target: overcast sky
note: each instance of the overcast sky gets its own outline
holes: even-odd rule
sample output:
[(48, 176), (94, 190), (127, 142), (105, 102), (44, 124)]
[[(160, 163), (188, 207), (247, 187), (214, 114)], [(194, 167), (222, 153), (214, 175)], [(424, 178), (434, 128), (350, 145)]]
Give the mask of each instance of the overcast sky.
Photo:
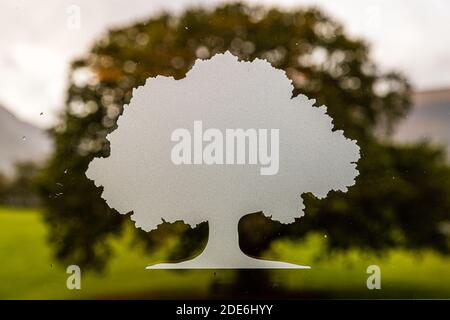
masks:
[[(47, 127), (54, 123), (57, 110), (63, 105), (66, 85), (66, 73), (71, 60), (87, 51), (92, 43), (109, 27), (125, 25), (159, 12), (164, 9), (178, 11), (189, 5), (206, 3), (210, 6), (225, 1), (217, 0), (49, 0), (42, 1), (24, 0), (1, 0), (0, 7), (0, 104), (6, 107), (19, 117), (42, 127)], [(450, 43), (448, 39), (450, 31), (450, 0), (398, 0), (394, 1), (370, 0), (361, 1), (355, 0), (280, 0), (250, 1), (252, 3), (276, 4), (286, 8), (305, 5), (317, 5), (342, 22), (352, 35), (364, 37), (370, 42), (373, 50), (373, 58), (384, 68), (393, 68), (403, 71), (419, 90), (450, 87)], [(67, 27), (69, 12), (71, 5), (79, 6), (81, 15), (81, 28), (73, 30)]]

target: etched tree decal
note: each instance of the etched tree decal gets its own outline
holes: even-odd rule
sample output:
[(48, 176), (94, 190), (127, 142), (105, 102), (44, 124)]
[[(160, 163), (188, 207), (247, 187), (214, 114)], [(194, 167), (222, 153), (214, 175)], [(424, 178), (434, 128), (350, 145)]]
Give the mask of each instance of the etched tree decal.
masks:
[[(302, 216), (304, 207), (301, 195), (307, 191), (322, 199), (332, 190), (345, 192), (358, 174), (356, 163), (359, 158), (359, 148), (355, 141), (347, 139), (341, 131), (333, 131), (332, 119), (327, 115), (325, 106), (318, 107), (304, 95), (292, 96), (293, 86), (282, 70), (275, 69), (266, 60), (240, 61), (228, 52), (214, 56), (209, 60), (198, 60), (184, 78), (179, 80), (160, 76), (148, 79), (145, 85), (134, 90), (132, 100), (118, 120), (118, 128), (107, 137), (111, 144), (111, 155), (107, 158), (96, 158), (91, 162), (86, 174), (98, 186), (104, 187), (102, 196), (112, 208), (123, 214), (133, 211), (131, 218), (138, 227), (149, 232), (164, 221), (173, 222), (181, 219), (192, 226), (207, 220), (209, 225), (208, 244), (202, 253), (193, 259), (179, 263), (165, 263), (156, 265), (151, 268), (290, 268), (303, 267), (287, 263), (255, 259), (243, 254), (239, 247), (237, 226), (240, 218), (246, 214), (260, 211), (283, 223), (289, 223)], [(232, 165), (220, 162), (219, 150), (227, 151), (218, 137), (229, 128), (246, 130), (253, 129), (278, 130), (279, 150), (274, 150), (274, 141), (268, 140), (267, 150), (278, 153), (277, 171), (269, 174), (261, 174), (268, 163), (250, 161), (251, 153), (246, 155), (246, 161)], [(206, 163), (195, 159), (195, 154), (183, 154), (179, 156), (193, 159), (191, 164), (175, 164), (171, 158), (175, 144), (173, 134), (179, 128), (192, 131), (199, 120), (205, 128), (214, 128), (216, 135), (191, 136), (192, 153), (198, 148), (216, 160)], [(243, 142), (250, 149), (250, 139)], [(260, 144), (257, 156), (262, 157)]]

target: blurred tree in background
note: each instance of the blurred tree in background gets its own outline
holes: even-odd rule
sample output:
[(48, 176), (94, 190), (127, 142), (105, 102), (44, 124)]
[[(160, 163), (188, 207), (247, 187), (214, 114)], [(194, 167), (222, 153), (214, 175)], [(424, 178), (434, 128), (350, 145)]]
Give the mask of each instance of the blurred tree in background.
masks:
[(8, 181), (6, 176), (0, 172), (0, 203), (4, 203), (4, 200), (6, 196), (8, 184)]
[[(363, 41), (346, 36), (341, 25), (315, 9), (284, 11), (234, 4), (210, 10), (191, 9), (178, 16), (166, 14), (124, 28), (108, 31), (85, 56), (74, 62), (70, 73), (66, 107), (59, 123), (52, 131), (57, 149), (40, 177), (40, 191), (45, 207), (46, 220), (51, 228), (51, 239), (59, 259), (89, 267), (103, 267), (111, 251), (106, 238), (120, 233), (129, 218), (111, 210), (100, 197), (101, 191), (84, 174), (92, 157), (109, 156), (109, 144), (105, 136), (116, 128), (116, 120), (122, 112), (123, 105), (129, 103), (133, 88), (144, 84), (147, 78), (162, 75), (182, 79), (197, 58), (205, 59), (227, 50), (245, 60), (265, 58), (275, 67), (285, 70), (295, 86), (293, 96), (302, 93), (327, 106), (336, 129), (342, 129), (347, 137), (358, 140), (362, 152), (357, 183), (348, 193), (331, 192), (326, 200), (318, 200), (306, 194), (306, 215), (292, 224), (284, 226), (257, 213), (244, 217), (239, 225), (241, 248), (248, 254), (258, 256), (276, 237), (301, 237), (310, 232), (326, 233), (329, 247), (343, 249), (355, 246), (380, 249), (396, 246), (419, 248), (428, 247), (448, 253), (449, 245), (448, 235), (442, 232), (441, 225), (450, 219), (450, 169), (442, 152), (425, 144), (404, 146), (393, 145), (386, 138), (396, 122), (408, 112), (410, 88), (406, 80), (397, 73), (381, 73), (370, 59), (368, 47)], [(135, 230), (136, 236), (151, 249), (163, 244), (168, 235), (187, 237), (170, 258), (177, 260), (190, 256), (204, 246), (208, 230), (206, 222), (193, 229), (180, 221), (173, 224), (165, 223), (151, 233)]]
[(37, 163), (30, 161), (22, 161), (14, 163), (14, 172), (12, 176), (3, 175), (0, 171), (0, 204), (3, 205), (17, 207), (35, 207), (39, 205), (39, 198), (36, 194), (36, 190), (35, 179), (40, 169)]

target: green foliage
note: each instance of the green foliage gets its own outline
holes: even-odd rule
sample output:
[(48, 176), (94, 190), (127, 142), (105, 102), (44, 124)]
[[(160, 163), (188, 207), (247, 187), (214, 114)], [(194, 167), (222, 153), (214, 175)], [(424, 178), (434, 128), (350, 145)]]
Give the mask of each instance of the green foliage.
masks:
[[(330, 245), (337, 247), (363, 245), (378, 248), (394, 245), (425, 246), (441, 249), (447, 248), (442, 236), (437, 235), (437, 225), (448, 218), (448, 184), (444, 174), (440, 180), (435, 176), (448, 171), (447, 165), (428, 147), (399, 148), (378, 143), (376, 132), (388, 132), (408, 110), (410, 88), (405, 79), (397, 73), (381, 74), (370, 59), (368, 47), (363, 41), (351, 38), (345, 34), (342, 26), (315, 9), (284, 11), (235, 4), (221, 6), (211, 11), (193, 9), (176, 16), (165, 14), (125, 28), (110, 31), (94, 45), (91, 51), (72, 65), (66, 108), (61, 117), (61, 124), (51, 131), (55, 140), (56, 150), (41, 177), (40, 190), (44, 200), (46, 220), (51, 227), (50, 236), (59, 259), (75, 261), (83, 266), (101, 267), (111, 252), (105, 238), (119, 234), (127, 217), (118, 214), (109, 208), (100, 196), (101, 190), (85, 177), (84, 173), (92, 157), (109, 155), (109, 145), (104, 136), (116, 128), (116, 119), (122, 112), (123, 105), (129, 103), (133, 88), (144, 84), (146, 79), (158, 75), (172, 76), (177, 79), (183, 78), (197, 57), (204, 58), (228, 50), (243, 59), (265, 58), (278, 68), (284, 69), (295, 85), (293, 96), (302, 93), (317, 100), (318, 104), (326, 104), (336, 129), (343, 129), (347, 137), (357, 139), (362, 149), (361, 176), (348, 195), (333, 193), (329, 199), (319, 201), (308, 197), (307, 217), (287, 228), (286, 235), (295, 236), (318, 230), (329, 233)], [(142, 240), (153, 250), (169, 235), (180, 236), (190, 235), (185, 247), (174, 253), (173, 260), (194, 254), (205, 241), (206, 233), (205, 224), (194, 230), (179, 221), (173, 225), (163, 224), (158, 230), (148, 233), (136, 230), (136, 239)], [(257, 229), (258, 215), (251, 215), (252, 224), (245, 224), (245, 217), (242, 228), (252, 225), (252, 232), (241, 235), (241, 244), (246, 252), (259, 254), (277, 234), (280, 226), (275, 223), (261, 223), (262, 230)], [(418, 220), (426, 227), (418, 231)], [(358, 228), (357, 234), (348, 232)], [(420, 175), (425, 171), (433, 174)]]
[[(362, 249), (377, 250), (395, 247), (418, 249), (432, 248), (443, 253), (449, 253), (449, 235), (445, 228), (450, 220), (450, 168), (443, 151), (425, 144), (397, 146), (372, 143), (365, 148), (363, 156), (358, 165), (360, 172), (356, 186), (349, 189), (348, 193), (330, 192), (326, 199), (319, 200), (310, 194), (303, 195), (306, 204), (305, 216), (299, 219), (295, 223), (287, 225), (272, 222), (259, 213), (245, 217), (241, 224), (241, 233), (246, 238), (242, 244), (246, 251), (254, 255), (258, 255), (267, 248), (271, 241), (282, 236), (293, 238), (303, 237), (313, 230), (326, 236), (328, 249), (349, 249), (356, 246)], [(257, 228), (259, 233), (249, 232)]]

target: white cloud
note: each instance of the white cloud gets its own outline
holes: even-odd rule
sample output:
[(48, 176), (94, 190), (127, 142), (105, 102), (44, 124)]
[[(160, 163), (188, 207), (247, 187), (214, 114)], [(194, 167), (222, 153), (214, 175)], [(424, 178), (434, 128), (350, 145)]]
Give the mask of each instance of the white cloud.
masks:
[(54, 115), (57, 108), (62, 104), (65, 88), (65, 77), (67, 69), (66, 61), (58, 54), (44, 47), (37, 47), (24, 43), (18, 44), (16, 43), (10, 47), (7, 53), (1, 57), (0, 64), (0, 70), (2, 70), (2, 77), (0, 77), (0, 101), (11, 108), (19, 117), (28, 121), (45, 125), (49, 125), (55, 121)]

